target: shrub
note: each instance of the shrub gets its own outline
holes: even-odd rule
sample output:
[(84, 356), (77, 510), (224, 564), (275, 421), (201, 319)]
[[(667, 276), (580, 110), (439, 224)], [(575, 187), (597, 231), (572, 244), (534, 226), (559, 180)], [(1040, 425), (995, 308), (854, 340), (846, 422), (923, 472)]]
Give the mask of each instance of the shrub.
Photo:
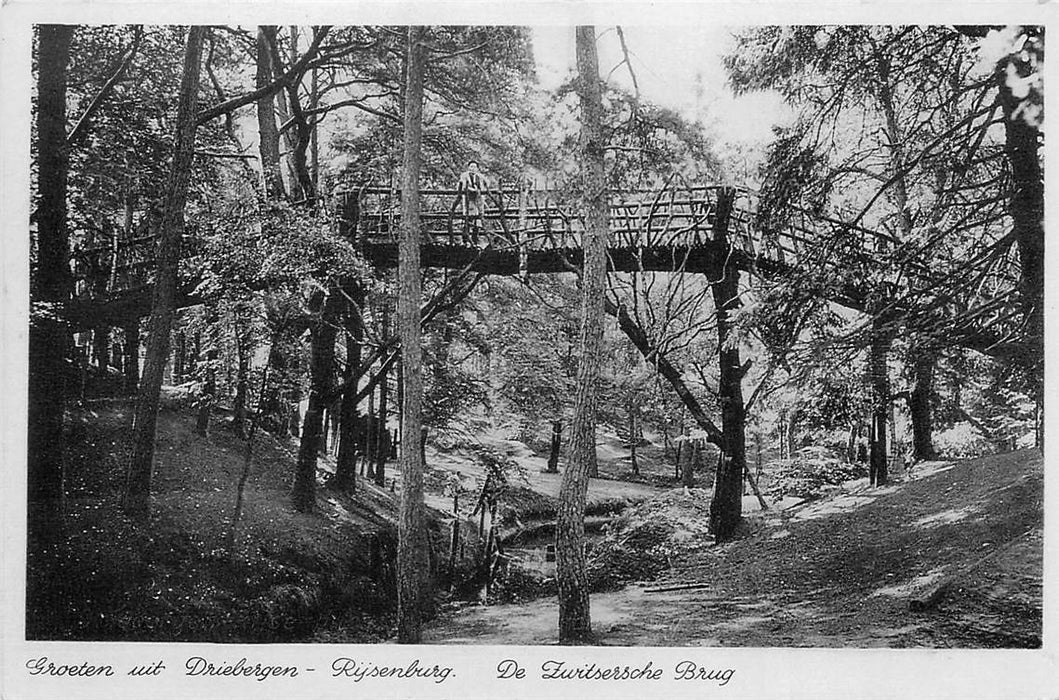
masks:
[(768, 494), (777, 499), (790, 496), (806, 499), (818, 497), (823, 489), (850, 480), (867, 476), (867, 465), (858, 463), (851, 464), (842, 461), (826, 448), (818, 447), (807, 447), (800, 450), (791, 458), (771, 462), (768, 467), (769, 485), (765, 490)]
[(980, 434), (981, 433), (967, 422), (961, 422), (955, 424), (952, 428), (942, 431), (934, 436), (934, 445), (939, 454), (952, 459), (960, 459), (971, 458), (994, 453), (996, 449), (994, 444)]

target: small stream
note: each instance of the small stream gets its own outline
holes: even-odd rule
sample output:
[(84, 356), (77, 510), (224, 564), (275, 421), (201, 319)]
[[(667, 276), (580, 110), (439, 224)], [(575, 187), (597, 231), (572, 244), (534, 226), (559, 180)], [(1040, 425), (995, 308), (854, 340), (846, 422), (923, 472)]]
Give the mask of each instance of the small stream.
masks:
[[(500, 544), (514, 565), (526, 570), (536, 572), (546, 577), (553, 577), (555, 573), (555, 520), (542, 520), (525, 524), (500, 534)], [(603, 516), (589, 516), (585, 518), (586, 551), (591, 551), (593, 545), (605, 536), (607, 526), (617, 518), (617, 513)]]

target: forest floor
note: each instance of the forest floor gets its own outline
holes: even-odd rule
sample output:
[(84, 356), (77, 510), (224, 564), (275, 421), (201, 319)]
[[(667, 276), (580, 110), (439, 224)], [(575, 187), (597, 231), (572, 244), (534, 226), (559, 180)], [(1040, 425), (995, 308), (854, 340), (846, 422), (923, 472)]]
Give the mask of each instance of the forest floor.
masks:
[[(137, 524), (122, 514), (121, 500), (133, 406), (129, 398), (97, 398), (71, 405), (66, 417), (66, 512), (60, 526), (37, 521), (31, 512), (27, 569), (27, 636), (36, 639), (127, 640), (240, 642), (296, 640), (378, 642), (391, 636), (395, 601), (393, 566), (401, 472), (389, 462), (385, 488), (360, 475), (354, 492), (336, 492), (323, 486), (334, 467), (333, 455), (320, 456), (316, 508), (310, 515), (293, 511), (290, 497), (298, 439), (279, 439), (258, 429), (248, 470), (245, 442), (232, 431), (229, 411), (215, 411), (208, 438), (196, 434), (194, 411), (179, 388), (165, 387), (159, 416), (152, 486), (151, 520)], [(515, 459), (523, 469), (511, 502), (515, 508), (547, 507), (537, 516), (547, 521), (559, 486), (559, 474), (542, 474), (544, 460), (500, 430), (483, 431), (466, 450), (440, 450), (428, 445), (427, 506), (437, 548), (448, 546), (442, 523), (451, 518), (451, 499), (443, 494), (448, 471), (461, 471), (467, 493), (475, 494), (484, 479), (484, 468), (474, 454), (484, 445)], [(588, 495), (590, 505), (617, 501), (618, 509), (664, 492), (650, 483), (603, 478), (594, 480)], [(613, 437), (601, 447), (600, 467), (605, 476), (621, 477), (623, 452)], [(229, 541), (237, 489), (246, 468), (246, 484), (234, 545)], [(468, 517), (475, 500), (469, 495), (462, 504), (461, 515)]]
[[(1033, 646), (1041, 643), (1042, 461), (1038, 452), (1026, 451), (916, 469), (909, 481), (874, 490), (854, 481), (829, 497), (793, 506), (791, 498), (761, 513), (753, 496), (744, 498), (750, 534), (736, 542), (714, 547), (701, 530), (708, 489), (672, 489), (672, 467), (659, 446), (643, 447), (640, 475), (632, 474), (627, 451), (615, 435), (602, 434), (599, 449), (601, 478), (591, 480), (587, 497), (605, 541), (636, 518), (673, 523), (687, 546), (652, 572), (664, 579), (592, 594), (593, 616), (599, 644), (632, 645), (855, 646)], [(332, 458), (321, 458), (316, 512), (302, 515), (289, 507), (297, 441), (257, 432), (234, 548), (228, 540), (238, 484), (246, 465), (245, 444), (229, 428), (230, 415), (217, 413), (209, 438), (195, 435), (193, 410), (177, 395), (169, 395), (159, 416), (151, 520), (143, 525), (122, 516), (120, 502), (132, 405), (128, 399), (99, 399), (71, 409), (67, 417), (67, 495), (63, 537), (42, 538), (45, 528), (31, 526), (27, 582), (27, 637), (35, 639), (248, 642), (262, 641), (383, 642), (393, 634), (393, 553), (400, 472), (391, 462), (385, 489), (359, 478), (354, 494), (323, 488)], [(444, 522), (451, 518), (451, 500), (442, 493), (449, 474), (459, 472), (469, 494), (484, 478), (479, 449), (488, 447), (518, 462), (522, 474), (512, 480), (510, 533), (543, 534), (552, 516), (561, 476), (542, 473), (544, 459), (502, 430), (482, 430), (472, 443), (457, 449), (428, 448), (427, 500), (436, 546), (446, 547)], [(557, 614), (553, 595), (518, 603), (447, 607), (428, 629), (427, 639), (434, 643), (553, 644)], [(948, 594), (916, 613), (908, 605), (948, 582)], [(604, 581), (605, 589), (636, 578), (638, 559), (624, 578)], [(474, 498), (464, 496), (460, 515), (468, 518)], [(649, 588), (683, 585), (696, 588), (653, 592)], [(541, 595), (542, 587), (513, 592)]]
[[(874, 489), (859, 481), (826, 498), (756, 518), (750, 536), (734, 542), (689, 550), (663, 580), (592, 594), (592, 617), (597, 644), (653, 646), (973, 647), (1038, 647), (1041, 641), (1043, 542), (1043, 461), (1038, 451), (1026, 450), (956, 463), (931, 463), (916, 469), (905, 481)], [(431, 643), (554, 645), (557, 607), (553, 597), (519, 604), (465, 607), (436, 621), (425, 636)]]
[(208, 438), (194, 433), (195, 415), (179, 394), (167, 388), (158, 420), (150, 521), (136, 523), (123, 516), (120, 501), (127, 457), (126, 439), (133, 417), (130, 399), (97, 399), (69, 409), (67, 417), (65, 536), (46, 540), (31, 518), (27, 587), (27, 637), (39, 639), (125, 640), (242, 642), (294, 640), (334, 621), (355, 630), (358, 641), (378, 641), (388, 637), (393, 596), (386, 579), (393, 573), (373, 568), (372, 550), (384, 564), (395, 544), (396, 496), (361, 479), (354, 495), (318, 488), (314, 514), (295, 513), (289, 502), (297, 444), (257, 430), (234, 545), (229, 541), (239, 482), (247, 466), (245, 444), (230, 428), (230, 414), (216, 412)]

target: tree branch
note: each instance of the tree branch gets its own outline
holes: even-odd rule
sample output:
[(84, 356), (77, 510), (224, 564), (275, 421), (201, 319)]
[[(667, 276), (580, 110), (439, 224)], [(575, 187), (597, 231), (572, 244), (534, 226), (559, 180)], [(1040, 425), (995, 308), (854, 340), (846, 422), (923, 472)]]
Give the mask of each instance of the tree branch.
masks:
[(117, 82), (121, 80), (127, 70), (139, 48), (143, 35), (142, 25), (134, 25), (134, 37), (129, 51), (118, 67), (96, 95), (83, 113), (66, 139), (68, 147), (75, 147), (87, 135), (91, 121), (113, 89)]
[(254, 102), (263, 97), (273, 94), (299, 80), (310, 66), (312, 59), (319, 53), (321, 44), (331, 27), (327, 25), (314, 29), (314, 38), (304, 54), (299, 59), (289, 70), (264, 87), (255, 90), (235, 98), (230, 99), (201, 112), (196, 116), (196, 124), (201, 125), (217, 117), (228, 113)]

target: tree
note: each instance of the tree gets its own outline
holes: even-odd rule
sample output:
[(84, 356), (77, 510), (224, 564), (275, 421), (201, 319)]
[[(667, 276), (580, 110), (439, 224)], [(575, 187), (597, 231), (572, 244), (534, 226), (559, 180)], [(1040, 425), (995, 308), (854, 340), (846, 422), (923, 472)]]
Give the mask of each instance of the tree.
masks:
[(29, 500), (52, 514), (60, 514), (64, 480), (63, 427), (67, 368), (65, 362), (70, 342), (69, 331), (58, 315), (59, 307), (69, 299), (71, 288), (67, 226), (67, 191), (68, 153), (66, 143), (66, 77), (73, 26), (64, 25), (42, 25), (39, 33), (37, 107), (37, 180), (38, 206), (35, 261), (32, 284), (33, 302), (29, 342), (28, 469)]
[(561, 481), (556, 528), (556, 559), (559, 606), (559, 639), (562, 644), (588, 641), (592, 635), (588, 583), (585, 570), (584, 511), (590, 469), (595, 462), (596, 387), (600, 371), (606, 267), (606, 244), (608, 232), (608, 206), (604, 168), (605, 137), (602, 128), (602, 98), (594, 26), (577, 26), (576, 31), (578, 86), (581, 108), (581, 180), (583, 201), (585, 266), (582, 277), (580, 346), (576, 394), (569, 455)]
[[(732, 538), (742, 518), (742, 483), (746, 470), (745, 441), (746, 413), (742, 391), (742, 381), (747, 369), (741, 361), (738, 338), (734, 334), (732, 318), (740, 306), (739, 269), (727, 261), (711, 277), (710, 284), (713, 295), (717, 326), (719, 372), (718, 393), (722, 418), (722, 437), (714, 493), (710, 509), (710, 529), (717, 541), (722, 542)], [(713, 241), (724, 250), (730, 250), (731, 246), (727, 229), (735, 192), (725, 190), (718, 195), (718, 207), (713, 229)], [(724, 260), (729, 261), (731, 256), (725, 255)]]
[(915, 390), (909, 395), (916, 456), (927, 459), (932, 455), (930, 387), (935, 359), (943, 349), (962, 343), (998, 356), (1013, 352), (1012, 323), (991, 313), (1007, 292), (983, 281), (1004, 274), (1012, 237), (1005, 232), (1004, 185), (996, 125), (1002, 99), (997, 98), (994, 78), (979, 75), (969, 41), (949, 27), (761, 27), (746, 34), (739, 50), (725, 59), (736, 89), (776, 88), (801, 112), (796, 126), (780, 135), (770, 155), (762, 191), (762, 225), (783, 226), (792, 222), (790, 204), (817, 215), (833, 210), (836, 220), (866, 225), (886, 234), (872, 243), (836, 230), (823, 233), (817, 246), (831, 259), (793, 282), (823, 288), (839, 283), (859, 288), (866, 316), (847, 324), (840, 342), (855, 349), (868, 349), (870, 386), (876, 394), (871, 402), (873, 474), (885, 480), (886, 422), (892, 406), (887, 365), (891, 345), (904, 334), (915, 355)]
[(420, 301), (422, 293), (419, 240), (420, 234), (419, 188), (425, 66), (426, 62), (425, 28), (411, 25), (407, 31), (407, 54), (404, 114), (404, 154), (401, 175), (401, 221), (399, 245), (398, 294), (398, 319), (401, 342), (401, 361), (403, 382), (402, 405), (402, 426), (400, 457), (402, 484), (398, 533), (397, 572), (398, 598), (398, 642), (409, 644), (419, 643), (421, 635), (421, 619), (429, 578), (423, 495), (423, 468), (420, 438), (422, 422), (422, 369)]
[(315, 506), (315, 501), (317, 454), (324, 429), (324, 412), (331, 403), (328, 399), (333, 368), (337, 318), (340, 306), (339, 295), (332, 289), (327, 291), (316, 290), (310, 303), (310, 310), (314, 317), (311, 324), (310, 381), (309, 402), (302, 427), (292, 495), (293, 505), (298, 512), (311, 513)]
[(177, 290), (181, 240), (184, 228), (184, 210), (192, 162), (197, 124), (195, 119), (203, 41), (208, 29), (200, 26), (188, 28), (175, 129), (173, 157), (165, 194), (159, 239), (157, 269), (152, 297), (152, 310), (144, 370), (137, 397), (134, 417), (131, 455), (128, 465), (124, 501), (125, 512), (136, 517), (146, 517), (149, 509), (151, 479), (158, 408), (163, 374), (169, 351), (170, 335), (175, 313), (175, 299)]
[[(281, 199), (285, 196), (280, 166), (279, 134), (275, 119), (275, 96), (269, 93), (261, 96), (256, 104), (259, 138), (259, 151), (261, 159), (263, 188), (265, 198), (275, 200)], [(275, 42), (276, 27), (270, 26), (261, 26), (257, 28), (255, 64), (256, 62), (255, 87), (260, 90), (267, 87), (273, 78), (271, 47)]]

